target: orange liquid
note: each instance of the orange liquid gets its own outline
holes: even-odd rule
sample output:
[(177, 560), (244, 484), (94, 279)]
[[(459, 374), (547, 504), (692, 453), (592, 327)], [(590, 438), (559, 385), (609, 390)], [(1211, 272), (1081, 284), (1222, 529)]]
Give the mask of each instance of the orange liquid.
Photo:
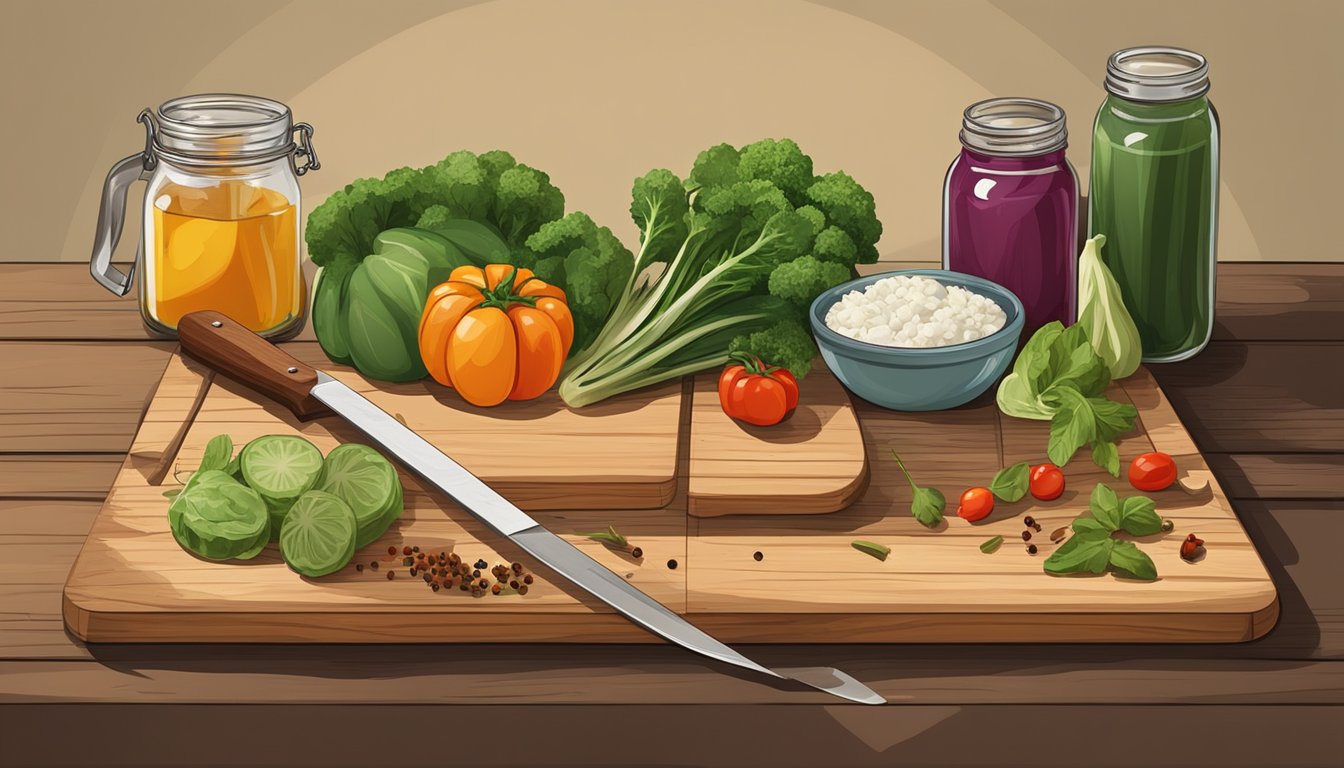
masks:
[(277, 192), (230, 180), (216, 187), (201, 189), (170, 185), (161, 190), (154, 202), (155, 247), (148, 276), (152, 315), (162, 324), (174, 329), (184, 314), (207, 309), (223, 312), (255, 332), (269, 331), (285, 324), (301, 312), (301, 280), (297, 250), (296, 207)]

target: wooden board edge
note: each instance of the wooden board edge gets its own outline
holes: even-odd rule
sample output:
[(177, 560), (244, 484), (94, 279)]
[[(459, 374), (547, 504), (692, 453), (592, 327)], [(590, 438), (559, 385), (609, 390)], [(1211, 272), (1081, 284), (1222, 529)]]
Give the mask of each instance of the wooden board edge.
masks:
[(717, 517), (742, 514), (799, 515), (828, 514), (846, 509), (860, 497), (868, 487), (870, 476), (870, 465), (865, 451), (860, 473), (845, 486), (822, 494), (790, 497), (786, 507), (782, 507), (780, 498), (764, 496), (725, 496), (688, 493), (688, 515), (700, 518)]

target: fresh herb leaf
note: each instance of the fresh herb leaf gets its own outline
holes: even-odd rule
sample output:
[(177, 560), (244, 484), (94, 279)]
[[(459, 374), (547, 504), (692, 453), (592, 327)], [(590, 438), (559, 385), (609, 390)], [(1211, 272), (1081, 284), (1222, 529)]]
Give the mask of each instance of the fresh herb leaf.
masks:
[(1071, 527), (1075, 534), (1101, 533), (1109, 535), (1111, 531), (1095, 518), (1090, 516), (1080, 516), (1072, 522)]
[(1025, 462), (1000, 470), (995, 476), (989, 487), (992, 493), (1001, 500), (1009, 502), (1015, 502), (1020, 500), (1027, 494), (1030, 484), (1030, 465)]
[(1133, 428), (1137, 417), (1137, 408), (1131, 404), (1113, 401), (1102, 397), (1088, 397), (1087, 403), (1092, 413), (1098, 438), (1107, 441), (1113, 441)]
[(227, 434), (222, 434), (210, 439), (206, 445), (198, 471), (215, 470), (222, 470), (229, 464), (233, 453), (233, 444), (231, 439)]
[(979, 545), (979, 548), (982, 553), (991, 554), (998, 550), (1004, 541), (1004, 536), (998, 535), (987, 540)]
[(237, 455), (235, 455), (223, 469), (226, 474), (237, 477), (241, 477), (240, 472), (240, 466), (241, 452)]
[(852, 547), (881, 561), (885, 561), (891, 550), (889, 547), (869, 541), (863, 540), (856, 540), (850, 543)]
[(1076, 534), (1053, 552), (1043, 565), (1045, 571), (1052, 574), (1085, 573), (1101, 574), (1105, 571), (1110, 561), (1111, 552), (1116, 542), (1107, 533), (1092, 532)]
[(1155, 534), (1161, 531), (1162, 523), (1161, 517), (1156, 513), (1154, 501), (1144, 496), (1134, 496), (1124, 500), (1121, 509), (1119, 524), (1119, 528), (1134, 536), (1145, 536)]
[(175, 498), (182, 493), (183, 489), (181, 488), (177, 488), (166, 491), (162, 493), (163, 497), (171, 500)]
[(1151, 558), (1133, 543), (1128, 541), (1114, 541), (1109, 557), (1109, 566), (1123, 575), (1132, 578), (1147, 581), (1157, 580), (1157, 574), (1155, 566)]
[(1100, 524), (1109, 532), (1114, 532), (1120, 528), (1121, 516), (1121, 508), (1119, 500), (1114, 490), (1102, 483), (1098, 483), (1090, 497), (1090, 511)]
[(1114, 477), (1119, 477), (1119, 455), (1117, 445), (1113, 442), (1097, 440), (1093, 444), (1092, 458), (1095, 464), (1104, 469)]
[(913, 493), (911, 508), (912, 515), (922, 524), (929, 528), (936, 525), (942, 520), (946, 504), (945, 496), (936, 489), (920, 487), (916, 485), (901, 459), (893, 449), (892, 454), (910, 486)]
[(610, 544), (620, 547), (628, 547), (628, 540), (622, 535), (616, 532), (613, 526), (609, 526), (607, 531), (589, 532), (582, 532), (575, 534), (592, 540)]
[(1092, 441), (1095, 436), (1095, 422), (1086, 406), (1086, 399), (1076, 389), (1066, 386), (1054, 387), (1043, 396), (1043, 401), (1054, 406), (1056, 410), (1051, 420), (1047, 453), (1052, 462), (1060, 467), (1066, 466), (1078, 449)]

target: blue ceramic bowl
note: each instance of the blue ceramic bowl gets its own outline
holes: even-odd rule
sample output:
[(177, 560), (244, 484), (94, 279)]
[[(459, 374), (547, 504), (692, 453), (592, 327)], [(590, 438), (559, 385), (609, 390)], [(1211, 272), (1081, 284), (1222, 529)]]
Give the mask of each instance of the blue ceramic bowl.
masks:
[[(813, 333), (827, 366), (850, 391), (873, 404), (898, 411), (934, 411), (957, 407), (978, 397), (1002, 376), (1015, 353), (1024, 323), (1024, 309), (1019, 299), (1008, 290), (988, 280), (961, 273), (937, 269), (911, 269), (868, 275), (832, 288), (814, 299), (809, 314)], [(833, 304), (850, 291), (860, 291), (880, 279), (901, 275), (930, 277), (945, 285), (961, 287), (994, 300), (1008, 315), (1003, 329), (987, 337), (951, 346), (931, 348), (889, 347), (851, 339), (825, 326), (825, 316)]]

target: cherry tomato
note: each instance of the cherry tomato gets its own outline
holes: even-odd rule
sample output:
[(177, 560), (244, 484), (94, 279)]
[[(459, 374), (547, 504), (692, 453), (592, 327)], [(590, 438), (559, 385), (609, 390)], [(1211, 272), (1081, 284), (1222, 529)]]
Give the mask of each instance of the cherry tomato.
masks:
[(989, 489), (982, 487), (976, 487), (967, 490), (960, 496), (960, 505), (957, 510), (957, 515), (968, 521), (973, 522), (981, 520), (988, 516), (994, 509), (994, 496)]
[(743, 357), (739, 363), (725, 368), (719, 379), (718, 392), (721, 406), (726, 414), (733, 418), (758, 426), (770, 426), (780, 423), (796, 409), (799, 397), (797, 381), (789, 371), (764, 364), (760, 359)]
[(1061, 496), (1065, 488), (1065, 480), (1063, 472), (1055, 464), (1047, 463), (1033, 467), (1030, 476), (1030, 491), (1033, 497), (1039, 500), (1046, 501), (1055, 500)]
[(1128, 476), (1132, 486), (1141, 491), (1159, 491), (1167, 488), (1176, 480), (1177, 470), (1175, 462), (1170, 455), (1158, 452), (1150, 452), (1138, 456), (1130, 465)]

